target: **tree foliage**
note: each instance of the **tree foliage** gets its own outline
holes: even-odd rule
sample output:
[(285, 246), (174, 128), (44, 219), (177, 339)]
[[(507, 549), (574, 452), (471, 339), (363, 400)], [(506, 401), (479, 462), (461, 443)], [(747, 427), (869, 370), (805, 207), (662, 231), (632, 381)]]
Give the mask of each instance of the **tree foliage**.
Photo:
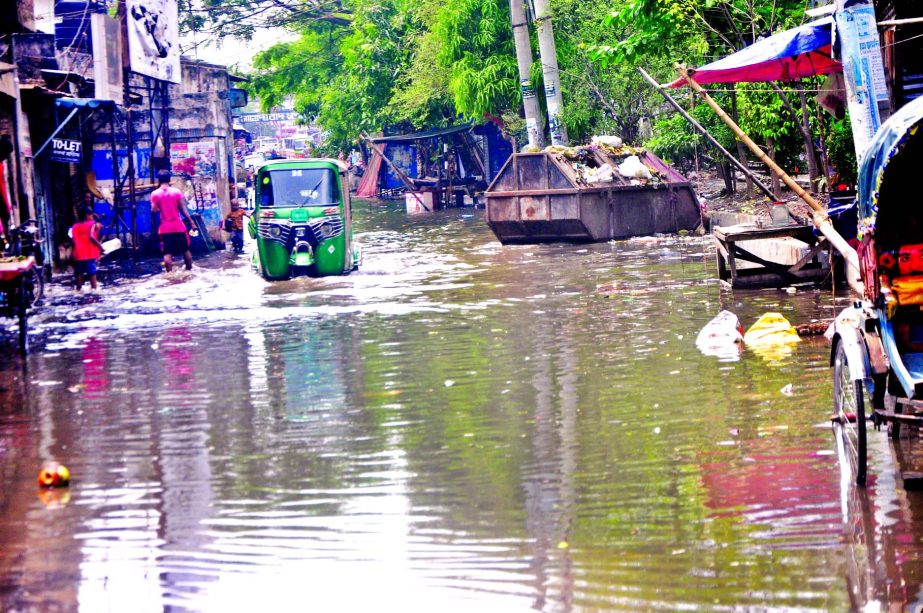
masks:
[(830, 162), (842, 182), (850, 185), (855, 184), (858, 178), (858, 165), (855, 153), (855, 147), (852, 135), (851, 123), (848, 114), (844, 119), (833, 122), (826, 132), (826, 144)]
[(265, 107), (276, 106), (290, 96), (297, 110), (316, 118), (330, 133), (331, 140), (338, 146), (355, 140), (360, 134), (377, 132), (391, 125), (411, 129), (446, 125), (462, 118), (480, 120), (487, 113), (499, 115), (519, 105), (518, 77), (509, 24), (508, 6), (500, 0), (463, 0), (452, 4), (438, 1), (382, 0), (374, 4), (365, 0), (350, 0), (348, 24), (321, 19), (297, 24), (300, 37), (296, 42), (279, 44), (255, 56), (251, 89)]
[[(259, 24), (285, 27), (299, 35), (297, 41), (275, 45), (255, 57), (250, 88), (266, 108), (291, 100), (306, 117), (315, 117), (329, 133), (334, 147), (345, 145), (362, 134), (388, 129), (418, 129), (443, 126), (462, 120), (483, 121), (485, 115), (508, 118), (512, 134), (521, 127), (521, 97), (507, 0), (181, 0), (186, 27), (246, 38)], [(656, 128), (649, 145), (672, 158), (687, 156), (699, 137), (671, 116), (673, 112), (637, 72), (638, 65), (662, 80), (672, 79), (674, 61), (696, 66), (743, 47), (776, 30), (796, 25), (804, 20), (804, 0), (757, 2), (750, 0), (550, 0), (564, 97), (564, 121), (574, 142), (586, 142), (593, 134), (615, 134), (640, 145), (642, 122), (653, 120)], [(786, 150), (801, 137), (792, 117), (772, 91), (740, 92), (741, 125), (762, 141), (771, 136), (778, 149)], [(533, 30), (533, 86), (541, 99), (543, 91), (537, 41)], [(696, 111), (698, 118), (726, 138), (723, 126), (707, 117), (710, 111)]]
[[(689, 168), (697, 150), (703, 153), (711, 149), (711, 145), (678, 113), (669, 113), (662, 116), (653, 124), (653, 136), (645, 143), (656, 155), (683, 168)], [(698, 104), (689, 113), (724, 147), (730, 150), (734, 148), (735, 136), (729, 127), (705, 104)], [(728, 96), (716, 95), (719, 104), (728, 104)], [(710, 152), (711, 157), (717, 158), (717, 152)]]
[(297, 30), (319, 22), (337, 25), (348, 25), (352, 17), (352, 9), (347, 0), (177, 0), (182, 29), (187, 32), (194, 32), (205, 40), (219, 41), (228, 37), (248, 40), (259, 28), (283, 28)]

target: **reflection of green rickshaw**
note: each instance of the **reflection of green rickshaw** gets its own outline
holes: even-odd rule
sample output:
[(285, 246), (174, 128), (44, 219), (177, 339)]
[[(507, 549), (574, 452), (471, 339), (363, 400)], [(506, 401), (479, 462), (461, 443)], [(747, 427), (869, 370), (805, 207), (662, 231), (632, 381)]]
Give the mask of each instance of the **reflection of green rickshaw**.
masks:
[(254, 254), (254, 264), (267, 279), (283, 279), (299, 274), (310, 274), (319, 276), (347, 274), (359, 266), (358, 246), (352, 241), (351, 210), (346, 167), (335, 160), (321, 159), (288, 159), (268, 162), (260, 168), (256, 180), (256, 208), (249, 225), (249, 232), (257, 241), (257, 249)]

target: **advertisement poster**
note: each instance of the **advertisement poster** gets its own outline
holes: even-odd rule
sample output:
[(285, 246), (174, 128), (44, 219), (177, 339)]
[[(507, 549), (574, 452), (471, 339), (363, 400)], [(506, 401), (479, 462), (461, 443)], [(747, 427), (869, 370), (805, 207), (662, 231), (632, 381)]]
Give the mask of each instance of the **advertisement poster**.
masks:
[(183, 191), (191, 210), (200, 213), (209, 226), (218, 224), (218, 211), (219, 205), (217, 191), (218, 152), (215, 141), (186, 143), (171, 143), (170, 150), (171, 165), (174, 175), (173, 186)]
[(123, 84), (121, 30), (118, 20), (105, 14), (91, 14), (91, 22), (93, 58), (93, 75), (95, 83), (95, 97), (99, 99), (115, 100), (122, 103), (123, 95)]
[[(113, 181), (112, 151), (103, 145), (93, 149), (92, 166), (98, 182)], [(137, 179), (150, 179), (150, 147), (135, 147), (133, 150), (134, 158), (133, 162)], [(117, 153), (117, 161), (120, 177), (126, 179), (128, 172), (128, 151), (120, 148)]]
[(178, 17), (177, 0), (126, 0), (130, 68), (134, 72), (158, 79), (178, 84), (181, 80)]
[(174, 174), (181, 175), (197, 175), (205, 177), (215, 177), (217, 170), (216, 146), (214, 141), (190, 143), (171, 143), (170, 151), (171, 166)]

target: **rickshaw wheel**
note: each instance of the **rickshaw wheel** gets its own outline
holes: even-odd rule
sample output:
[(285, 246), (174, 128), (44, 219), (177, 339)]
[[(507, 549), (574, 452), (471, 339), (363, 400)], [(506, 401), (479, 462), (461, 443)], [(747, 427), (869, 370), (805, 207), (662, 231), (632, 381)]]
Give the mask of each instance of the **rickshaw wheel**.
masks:
[(867, 470), (867, 440), (863, 382), (851, 380), (846, 353), (843, 345), (839, 343), (834, 362), (834, 403), (835, 419), (834, 430), (842, 446), (843, 455), (855, 477), (855, 483), (861, 487), (865, 487)]

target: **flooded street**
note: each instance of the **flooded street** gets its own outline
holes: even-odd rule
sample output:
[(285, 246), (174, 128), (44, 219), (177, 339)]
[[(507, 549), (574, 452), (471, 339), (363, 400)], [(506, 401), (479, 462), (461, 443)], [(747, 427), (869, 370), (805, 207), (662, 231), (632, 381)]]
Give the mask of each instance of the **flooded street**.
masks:
[[(923, 496), (902, 489), (897, 466), (917, 453), (906, 440), (894, 450), (883, 432), (871, 432), (870, 484), (863, 496), (843, 482), (831, 428), (832, 388), (828, 342), (808, 336), (788, 355), (742, 352), (737, 360), (704, 356), (693, 344), (698, 330), (724, 307), (737, 313), (746, 328), (766, 311), (779, 311), (796, 324), (829, 317), (848, 302), (825, 291), (728, 292), (719, 288), (709, 238), (638, 239), (617, 243), (502, 247), (487, 229), (482, 211), (452, 210), (410, 219), (397, 207), (358, 203), (355, 223), (365, 257), (358, 274), (266, 283), (241, 259), (220, 252), (200, 261), (194, 271), (123, 281), (90, 298), (56, 286), (50, 305), (33, 319), (35, 348), (26, 360), (4, 359), (0, 380), (0, 611), (135, 611), (188, 610), (488, 611), (809, 609), (848, 610), (872, 600), (912, 607), (923, 600)], [(42, 462), (54, 458), (68, 465), (74, 477), (70, 489), (39, 492), (35, 479)], [(606, 297), (595, 290), (601, 283), (615, 283), (619, 293)]]

